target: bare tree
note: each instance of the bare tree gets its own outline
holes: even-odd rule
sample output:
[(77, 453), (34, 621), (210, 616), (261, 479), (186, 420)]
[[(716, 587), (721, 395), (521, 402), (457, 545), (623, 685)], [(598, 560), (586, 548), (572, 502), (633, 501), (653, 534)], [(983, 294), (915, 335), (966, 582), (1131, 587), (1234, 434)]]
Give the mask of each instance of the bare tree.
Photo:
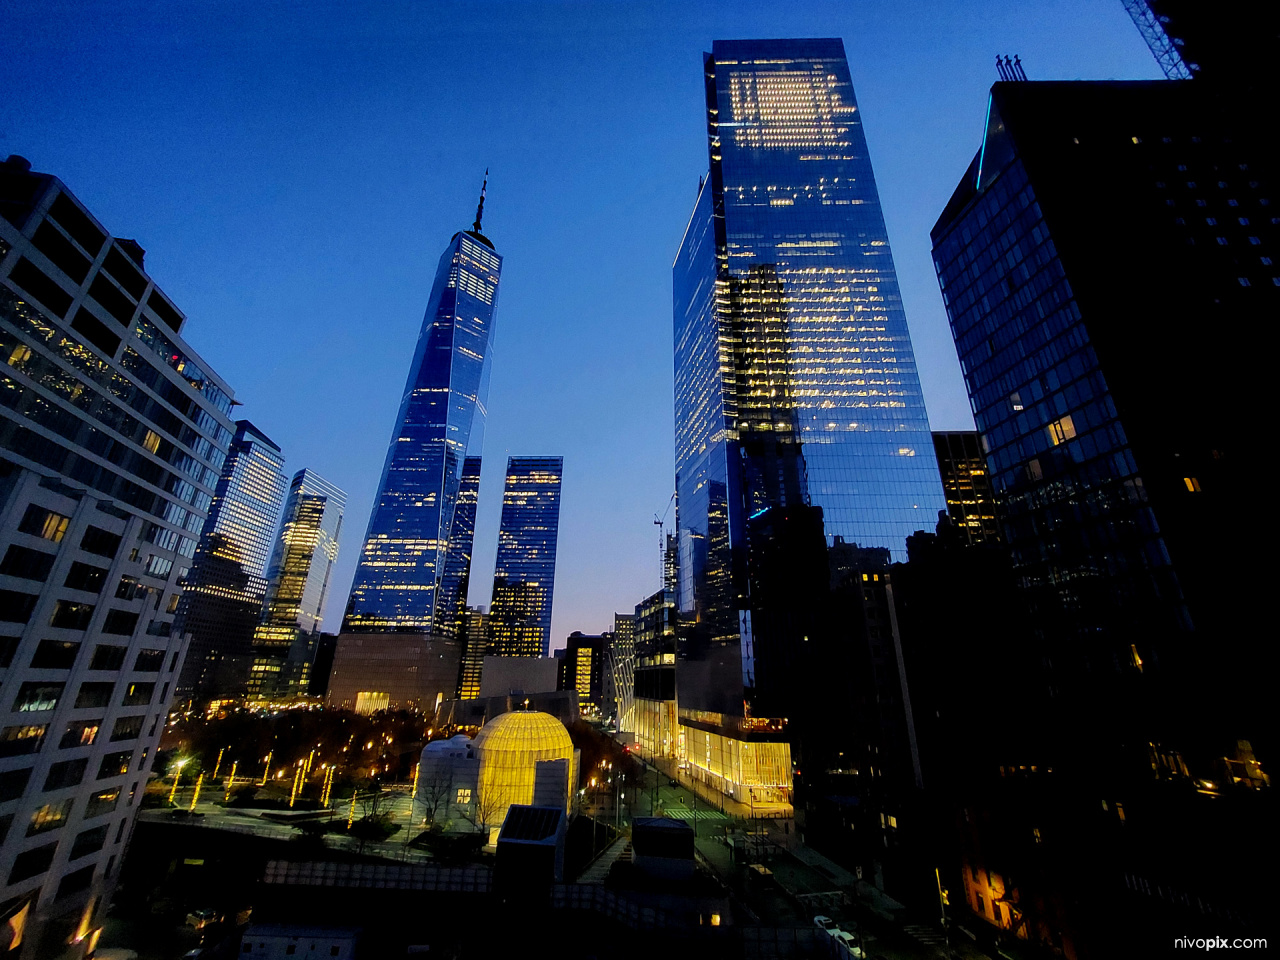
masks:
[(494, 823), (500, 810), (505, 808), (503, 793), (500, 789), (491, 786), (487, 787), (478, 784), (472, 793), (471, 800), (462, 813), (463, 818), (483, 833), (487, 833), (491, 827), (499, 825)]
[(451, 803), (456, 793), (452, 768), (442, 764), (426, 776), (419, 779), (418, 787), (417, 802), (429, 827), (434, 825), (443, 809), (447, 815)]

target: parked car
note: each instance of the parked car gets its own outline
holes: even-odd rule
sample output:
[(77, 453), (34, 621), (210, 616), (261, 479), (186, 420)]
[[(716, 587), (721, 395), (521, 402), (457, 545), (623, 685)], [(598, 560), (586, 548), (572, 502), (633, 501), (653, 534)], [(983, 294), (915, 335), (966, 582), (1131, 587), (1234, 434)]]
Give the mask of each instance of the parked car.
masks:
[(815, 925), (829, 934), (838, 929), (838, 927), (834, 920), (824, 915), (816, 915), (814, 918)]
[(845, 947), (853, 957), (861, 960), (862, 952), (857, 942), (857, 937), (853, 934), (838, 928), (834, 929), (830, 934)]

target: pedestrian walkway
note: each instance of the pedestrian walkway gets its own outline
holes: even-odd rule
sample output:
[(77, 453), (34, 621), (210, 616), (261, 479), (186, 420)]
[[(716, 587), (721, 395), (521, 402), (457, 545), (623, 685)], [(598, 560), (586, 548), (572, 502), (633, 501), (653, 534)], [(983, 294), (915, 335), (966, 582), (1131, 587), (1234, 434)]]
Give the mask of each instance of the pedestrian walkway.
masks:
[(942, 946), (946, 943), (944, 935), (933, 927), (917, 924), (905, 924), (902, 930), (921, 943), (930, 946)]
[(629, 838), (620, 836), (594, 860), (578, 878), (577, 883), (602, 885), (607, 878), (614, 863), (622, 858), (625, 853), (629, 860), (631, 852), (631, 844)]
[(712, 809), (700, 809), (696, 811), (689, 808), (676, 806), (665, 806), (662, 811), (662, 815), (669, 818), (690, 821), (695, 819), (699, 822), (718, 820), (729, 820), (728, 816), (720, 811)]

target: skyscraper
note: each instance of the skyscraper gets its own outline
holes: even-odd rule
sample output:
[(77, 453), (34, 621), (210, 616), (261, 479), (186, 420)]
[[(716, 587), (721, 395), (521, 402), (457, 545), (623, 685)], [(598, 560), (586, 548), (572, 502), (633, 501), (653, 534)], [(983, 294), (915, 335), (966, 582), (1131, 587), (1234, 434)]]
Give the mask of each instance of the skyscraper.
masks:
[[(1141, 952), (1138, 944), (1189, 915), (1245, 932), (1274, 912), (1249, 869), (1228, 852), (1253, 845), (1275, 817), (1256, 777), (1228, 773), (1253, 768), (1251, 747), (1273, 724), (1262, 699), (1248, 695), (1270, 584), (1269, 566), (1255, 559), (1266, 535), (1241, 514), (1256, 498), (1258, 437), (1265, 435), (1271, 358), (1250, 343), (1280, 313), (1275, 148), (1265, 117), (1271, 98), (1229, 80), (1238, 63), (1215, 78), (1203, 57), (1204, 75), (1188, 81), (999, 83), (992, 88), (980, 147), (933, 230), (934, 258), (1021, 595), (1034, 612), (1028, 652), (1005, 694), (1018, 728), (1006, 734), (1003, 755), (1019, 757), (1015, 779), (991, 777), (965, 853), (973, 879), (969, 907), (991, 922), (1089, 957)], [(1099, 795), (1104, 816), (1090, 815), (1071, 798)], [(1230, 352), (1230, 375), (1201, 381)], [(1172, 823), (1179, 841), (1176, 855), (1165, 844)], [(1017, 824), (1037, 823), (1034, 838)], [(1123, 946), (1116, 931), (1137, 934)]]
[(307, 691), (315, 633), (319, 631), (332, 570), (337, 557), (347, 494), (314, 472), (305, 468), (294, 475), (268, 572), (269, 581), (260, 624), (253, 633), (254, 658), (249, 680), (250, 695), (289, 695)]
[(490, 629), (495, 654), (501, 656), (547, 656), (549, 652), (563, 459), (559, 457), (512, 458), (508, 459), (490, 613)]
[(25, 916), (24, 955), (84, 956), (96, 941), (186, 646), (172, 619), (232, 440), (231, 390), (183, 340), (184, 317), (146, 274), (140, 245), (111, 236), (55, 176), (31, 172), (28, 162), (12, 156), (0, 168), (0, 904), (7, 931)]
[(975, 431), (937, 431), (932, 434), (947, 502), (947, 509), (950, 521), (968, 543), (1000, 540), (990, 477), (979, 434)]
[(206, 527), (183, 591), (175, 622), (191, 639), (175, 694), (181, 698), (243, 695), (248, 680), (253, 632), (260, 620), (267, 584), (267, 564), (287, 485), (280, 448), (247, 420), (240, 420), (219, 478)]
[(481, 469), (481, 457), (465, 457), (448, 545), (437, 608), (437, 632), (460, 639), (467, 635), (465, 620)]
[(453, 631), (461, 610), (451, 598), (446, 617), (439, 606), (457, 504), (464, 485), (464, 464), (469, 450), (479, 451), (484, 419), (493, 327), (502, 259), (481, 231), (484, 191), (472, 230), (455, 234), (440, 259), (391, 440), (345, 616), (343, 632), (437, 632), (446, 620)]
[[(933, 524), (945, 503), (879, 200), (842, 44), (839, 40), (717, 41), (704, 61), (710, 166), (674, 264), (674, 319), (679, 609), (691, 639), (681, 687), (681, 714), (709, 737), (707, 754), (736, 755), (731, 741), (770, 724), (749, 722), (757, 678), (747, 568), (750, 520), (772, 509), (817, 508), (819, 529), (829, 545), (836, 537), (904, 557), (906, 537)], [(754, 771), (718, 769), (705, 775), (727, 790), (737, 790)], [(771, 520), (758, 528), (779, 535), (781, 527)]]

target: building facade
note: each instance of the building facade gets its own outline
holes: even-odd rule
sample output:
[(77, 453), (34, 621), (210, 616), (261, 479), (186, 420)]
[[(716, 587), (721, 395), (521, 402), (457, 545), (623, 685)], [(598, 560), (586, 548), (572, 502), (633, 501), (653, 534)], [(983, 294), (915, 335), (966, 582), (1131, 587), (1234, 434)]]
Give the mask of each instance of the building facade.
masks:
[(25, 917), (24, 957), (83, 956), (96, 940), (186, 646), (172, 622), (232, 439), (231, 391), (183, 341), (184, 317), (144, 271), (142, 249), (133, 241), (113, 238), (55, 176), (31, 172), (28, 162), (12, 156), (0, 166), (0, 458), (4, 460), (0, 515), (0, 651), (0, 712), (4, 712), (0, 775), (0, 909), (7, 918)]
[(549, 653), (563, 460), (559, 457), (512, 457), (508, 459), (490, 612), (490, 627), (494, 654), (501, 656), (545, 657)]
[[(502, 260), (480, 229), (480, 210), (472, 230), (455, 234), (441, 257), (392, 436), (344, 619), (343, 632), (434, 632), (447, 625), (455, 631), (461, 608), (457, 605), (456, 572), (451, 589), (442, 591), (459, 497), (466, 501), (470, 484), (479, 480), (465, 472), (468, 451), (478, 452), (482, 438), (494, 322)], [(447, 617), (439, 604), (443, 591), (450, 597)]]
[(259, 624), (253, 633), (253, 659), (248, 688), (249, 695), (287, 697), (307, 693), (310, 683), (310, 670), (333, 568), (338, 554), (347, 494), (308, 468), (294, 475), (268, 572), (269, 582)]
[(995, 512), (995, 501), (980, 435), (975, 431), (935, 431), (932, 435), (947, 505), (947, 513), (950, 521), (969, 543), (977, 543), (1000, 539)]
[[(1254, 493), (1253, 449), (1266, 407), (1264, 353), (1236, 349), (1229, 389), (1188, 389), (1202, 355), (1228, 331), (1264, 330), (1280, 309), (1275, 148), (1262, 117), (1270, 100), (1223, 81), (1209, 82), (1207, 77), (1183, 82), (1001, 83), (992, 88), (983, 143), (933, 231), (934, 257), (1021, 598), (1031, 607), (1030, 658), (1015, 683), (1035, 693), (1004, 753), (1011, 758), (967, 850), (970, 871), (1002, 896), (974, 888), (969, 906), (990, 922), (1088, 957), (1123, 951), (1111, 931), (1160, 929), (1191, 912), (1239, 930), (1270, 912), (1246, 879), (1248, 872), (1223, 851), (1253, 844), (1270, 814), (1250, 789), (1221, 788), (1212, 771), (1250, 751), (1269, 724), (1259, 699), (1243, 694), (1269, 584), (1253, 557), (1258, 535), (1239, 513)], [(1067, 799), (1084, 791), (1100, 797), (1100, 817), (1090, 819)], [(1175, 825), (1180, 841), (1174, 859), (1158, 839)], [(1035, 842), (1016, 826), (1036, 817)]]
[(597, 719), (601, 717), (604, 700), (608, 650), (613, 637), (608, 633), (590, 636), (575, 631), (567, 639), (563, 654), (559, 662), (559, 674), (557, 689), (577, 691), (580, 708), (584, 714)]
[(437, 610), (437, 623), (439, 632), (460, 639), (466, 636), (465, 612), (469, 589), (469, 583), (481, 470), (481, 457), (465, 457), (450, 535)]
[(190, 634), (189, 647), (176, 692), (176, 697), (201, 699), (242, 696), (247, 688), (252, 655), (251, 648), (254, 631), (260, 620), (267, 586), (267, 566), (287, 486), (281, 449), (248, 420), (236, 421), (236, 431), (218, 481), (208, 520), (189, 575), (183, 585), (183, 594), (175, 621), (181, 631)]
[[(837, 40), (717, 41), (704, 59), (710, 166), (674, 265), (674, 318), (679, 612), (689, 627), (688, 665), (682, 664), (681, 723), (699, 728), (699, 737), (777, 744), (781, 724), (753, 714), (755, 644), (792, 642), (755, 636), (747, 566), (750, 520), (771, 509), (818, 508), (827, 544), (836, 538), (904, 556), (906, 537), (931, 526), (945, 504), (907, 326), (843, 45)], [(706, 776), (740, 793), (748, 787), (707, 771)]]

